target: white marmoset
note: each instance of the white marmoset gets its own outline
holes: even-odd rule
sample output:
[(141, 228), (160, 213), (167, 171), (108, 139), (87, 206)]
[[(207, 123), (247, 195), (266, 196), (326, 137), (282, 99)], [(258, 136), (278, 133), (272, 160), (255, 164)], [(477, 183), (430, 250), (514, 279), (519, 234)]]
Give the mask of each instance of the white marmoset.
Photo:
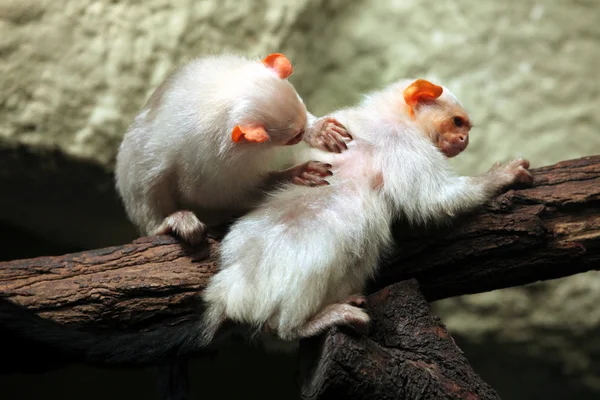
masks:
[(316, 186), (328, 184), (325, 178), (331, 174), (327, 164), (310, 160), (295, 166), (292, 146), (304, 139), (308, 144), (327, 151), (340, 152), (346, 148), (346, 140), (352, 137), (333, 117), (319, 119), (310, 114), (288, 78), (292, 72), (291, 62), (282, 54), (274, 52), (261, 61), (234, 55), (217, 55), (197, 58), (176, 70), (157, 88), (127, 131), (118, 152), (116, 167), (116, 185), (129, 218), (144, 235), (172, 233), (191, 244), (198, 244), (204, 240), (207, 228), (223, 224), (250, 209), (259, 201), (264, 191), (280, 182), (291, 182), (298, 185)]

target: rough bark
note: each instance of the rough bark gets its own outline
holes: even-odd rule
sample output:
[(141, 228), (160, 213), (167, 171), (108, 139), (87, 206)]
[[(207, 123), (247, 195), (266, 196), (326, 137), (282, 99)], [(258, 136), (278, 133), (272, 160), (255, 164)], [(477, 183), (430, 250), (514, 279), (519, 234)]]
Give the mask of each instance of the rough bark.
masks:
[[(533, 188), (510, 191), (500, 196), (479, 212), (446, 229), (419, 231), (397, 227), (398, 249), (384, 266), (372, 290), (415, 277), (427, 299), (431, 300), (462, 294), (479, 292), (564, 276), (600, 268), (600, 155), (562, 162), (555, 165), (533, 170), (535, 181)], [(217, 241), (211, 240), (209, 246), (195, 252), (182, 247), (171, 236), (144, 237), (130, 244), (55, 257), (45, 257), (0, 263), (0, 297), (6, 297), (48, 317), (71, 325), (131, 329), (145, 328), (157, 323), (173, 322), (194, 312), (197, 296), (216, 269)]]
[(391, 260), (383, 266), (375, 288), (380, 288), (405, 279), (414, 278), (418, 280), (427, 299), (432, 300), (527, 284), (537, 281), (562, 277), (600, 268), (600, 155), (566, 161), (533, 170), (534, 184), (531, 188), (509, 191), (501, 195), (473, 215), (462, 219), (450, 227), (428, 232), (396, 228), (397, 247)]
[(299, 385), (302, 400), (332, 400), (336, 399), (357, 400), (400, 400), (419, 399), (423, 400), (464, 399), (495, 400), (500, 398), (496, 392), (476, 374), (440, 320), (431, 314), (426, 300), (420, 292), (416, 279), (392, 285), (368, 297), (367, 308), (374, 321), (368, 336), (358, 336), (342, 329), (332, 329), (323, 337), (302, 341), (300, 351)]
[(0, 297), (6, 297), (44, 316), (66, 324), (82, 327), (88, 326), (127, 329), (146, 325), (194, 312), (198, 293), (203, 289), (216, 269), (215, 255), (218, 250), (218, 242), (209, 238), (209, 245), (196, 251), (180, 245), (173, 237), (162, 235), (141, 238), (129, 244), (53, 257), (41, 257), (0, 263)]

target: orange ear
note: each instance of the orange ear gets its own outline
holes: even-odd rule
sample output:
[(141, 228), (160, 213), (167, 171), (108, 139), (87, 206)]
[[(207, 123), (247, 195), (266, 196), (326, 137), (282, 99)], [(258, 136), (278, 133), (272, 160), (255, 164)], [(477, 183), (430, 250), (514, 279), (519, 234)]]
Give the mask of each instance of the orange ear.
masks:
[(268, 67), (274, 69), (278, 74), (281, 79), (285, 79), (291, 75), (293, 71), (292, 65), (289, 59), (284, 55), (280, 53), (272, 53), (262, 60), (262, 63)]
[(232, 138), (233, 142), (237, 143), (243, 140), (250, 142), (257, 143), (261, 143), (266, 141), (270, 138), (263, 126), (247, 125), (236, 125), (232, 131)]
[(431, 101), (436, 99), (442, 95), (443, 89), (442, 87), (434, 84), (426, 80), (418, 79), (406, 88), (403, 93), (405, 101), (408, 105), (412, 107), (423, 101)]

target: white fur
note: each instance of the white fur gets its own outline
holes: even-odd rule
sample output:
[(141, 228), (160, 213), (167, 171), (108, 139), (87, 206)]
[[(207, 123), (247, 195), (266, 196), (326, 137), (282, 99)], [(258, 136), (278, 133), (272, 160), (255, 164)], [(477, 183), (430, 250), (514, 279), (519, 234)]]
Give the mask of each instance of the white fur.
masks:
[(257, 189), (266, 173), (291, 165), (290, 148), (265, 144), (234, 144), (231, 139), (231, 132), (235, 125), (260, 123), (267, 127), (272, 140), (287, 136), (293, 137), (299, 128), (305, 128), (307, 113), (305, 107), (292, 85), (260, 62), (233, 55), (222, 55), (199, 58), (182, 67), (165, 81), (135, 119), (125, 136), (118, 153), (116, 169), (116, 186), (123, 200), (128, 215), (143, 234), (155, 233), (165, 218), (177, 210), (190, 209), (205, 223), (219, 224), (227, 220), (229, 214), (219, 215), (220, 210), (238, 210), (248, 208), (257, 197)]
[[(302, 336), (303, 326), (326, 306), (344, 301), (348, 296), (361, 293), (367, 280), (375, 274), (379, 258), (392, 244), (390, 226), (394, 218), (402, 217), (414, 224), (435, 222), (482, 204), (501, 183), (479, 178), (460, 177), (453, 173), (446, 158), (406, 114), (402, 92), (409, 82), (402, 81), (368, 97), (358, 107), (337, 111), (331, 115), (344, 124), (354, 138), (342, 154), (325, 153), (309, 148), (303, 157), (331, 163), (334, 175), (329, 179), (331, 186), (310, 188), (287, 185), (270, 195), (264, 203), (235, 223), (221, 244), (221, 271), (214, 276), (203, 296), (208, 305), (207, 326), (219, 316), (260, 328), (265, 324), (276, 332), (280, 339), (295, 340)], [(438, 102), (458, 103), (446, 89)]]

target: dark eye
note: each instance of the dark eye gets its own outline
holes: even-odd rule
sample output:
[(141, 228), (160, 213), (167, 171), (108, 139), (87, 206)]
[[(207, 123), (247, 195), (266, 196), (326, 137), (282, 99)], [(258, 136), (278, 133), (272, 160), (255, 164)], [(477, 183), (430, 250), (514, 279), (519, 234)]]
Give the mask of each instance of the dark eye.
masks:
[(463, 118), (457, 116), (453, 118), (453, 123), (454, 121), (455, 126), (459, 128), (464, 126), (464, 122)]

